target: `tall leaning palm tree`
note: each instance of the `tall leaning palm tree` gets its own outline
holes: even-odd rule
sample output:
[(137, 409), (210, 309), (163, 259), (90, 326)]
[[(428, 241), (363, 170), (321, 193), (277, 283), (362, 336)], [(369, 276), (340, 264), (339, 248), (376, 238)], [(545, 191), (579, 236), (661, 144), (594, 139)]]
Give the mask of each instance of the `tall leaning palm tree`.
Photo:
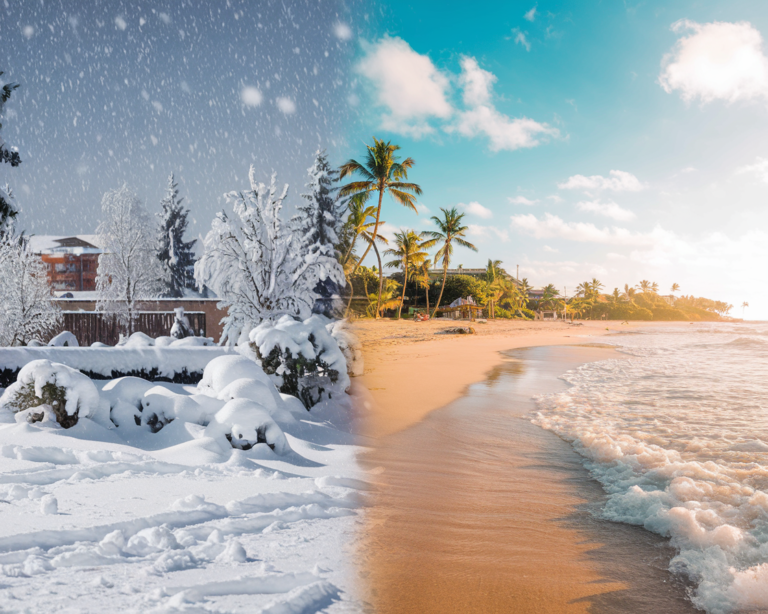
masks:
[[(366, 205), (362, 202), (351, 200), (348, 204), (349, 213), (347, 223), (350, 227), (353, 236), (349, 247), (343, 256), (341, 262), (347, 281), (352, 289), (351, 281), (373, 245), (373, 229), (376, 223), (372, 220), (375, 213), (375, 207)], [(362, 237), (367, 244), (363, 256), (355, 261), (353, 255), (357, 240)], [(351, 307), (353, 292), (350, 292), (346, 311), (347, 315)], [(386, 243), (386, 239), (379, 235), (375, 241)]]
[(637, 286), (635, 287), (643, 293), (647, 293), (651, 292), (652, 285), (650, 281), (645, 280), (641, 280)]
[(469, 227), (462, 225), (464, 214), (458, 212), (455, 207), (448, 210), (441, 208), (443, 214), (442, 218), (433, 215), (431, 219), (438, 227), (438, 231), (425, 231), (424, 235), (430, 238), (422, 247), (429, 248), (440, 242), (441, 246), (435, 255), (435, 262), (442, 260), (443, 270), (443, 277), (441, 291), (431, 317), (434, 317), (441, 301), (447, 277), (447, 273), (455, 244), (478, 252), (476, 247), (464, 238)]
[(423, 248), (423, 235), (412, 230), (406, 230), (395, 233), (394, 238), (394, 248), (385, 251), (384, 255), (396, 258), (385, 265), (392, 268), (401, 267), (404, 275), (403, 281), (402, 296), (398, 309), (397, 319), (400, 319), (402, 307), (405, 299), (406, 288), (409, 278), (409, 272), (426, 260), (428, 254)]
[[(362, 176), (362, 180), (350, 182), (339, 190), (340, 197), (351, 197), (352, 201), (366, 203), (376, 192), (378, 196), (372, 242), (374, 248), (380, 225), (380, 218), (384, 194), (388, 193), (394, 200), (416, 212), (416, 196), (421, 195), (422, 191), (419, 185), (407, 182), (408, 172), (416, 164), (410, 156), (401, 162), (396, 153), (401, 147), (373, 137), (374, 145), (368, 147), (364, 163), (351, 159), (340, 167), (340, 179), (355, 174)], [(379, 297), (377, 303), (376, 318), (379, 317), (383, 287), (383, 271), (379, 267)]]
[(501, 268), (502, 261), (489, 259), (486, 268), (485, 282), (488, 295), (488, 315), (495, 320), (495, 308), (497, 300), (504, 294), (504, 280)]

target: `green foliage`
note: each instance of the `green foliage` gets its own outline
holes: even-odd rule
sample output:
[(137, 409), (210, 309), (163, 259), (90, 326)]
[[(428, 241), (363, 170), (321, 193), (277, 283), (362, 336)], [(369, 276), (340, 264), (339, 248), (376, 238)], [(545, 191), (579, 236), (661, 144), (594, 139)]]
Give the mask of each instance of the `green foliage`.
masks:
[[(280, 392), (299, 398), (308, 410), (322, 400), (327, 386), (338, 382), (339, 372), (333, 369), (321, 358), (309, 359), (299, 352), (295, 357), (289, 349), (282, 350), (277, 344), (266, 357), (262, 356), (258, 347), (254, 342), (249, 345), (261, 362), (264, 372), (269, 375), (278, 374), (282, 379), (282, 383), (279, 388)], [(311, 334), (307, 340), (315, 346), (315, 337)]]
[(78, 414), (70, 415), (66, 413), (66, 389), (51, 383), (45, 384), (42, 388), (42, 397), (37, 397), (34, 382), (30, 382), (17, 390), (13, 398), (8, 405), (18, 412), (44, 405), (49, 405), (56, 417), (57, 421), (62, 427), (66, 429), (76, 425), (78, 421)]
[[(484, 304), (487, 300), (487, 291), (485, 287), (485, 283), (480, 279), (466, 275), (455, 275), (447, 277), (443, 294), (441, 305), (446, 306), (458, 298), (465, 298), (468, 296), (472, 296), (478, 304)], [(441, 281), (437, 281), (432, 284), (430, 295), (430, 301), (432, 301), (433, 291), (435, 302), (439, 294)]]

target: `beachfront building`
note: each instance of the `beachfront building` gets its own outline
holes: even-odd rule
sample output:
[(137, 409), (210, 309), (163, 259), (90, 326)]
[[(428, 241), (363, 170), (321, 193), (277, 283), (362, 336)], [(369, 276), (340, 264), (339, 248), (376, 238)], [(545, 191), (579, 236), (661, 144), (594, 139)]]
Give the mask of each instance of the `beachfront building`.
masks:
[(34, 253), (39, 255), (47, 266), (48, 280), (55, 295), (77, 292), (95, 292), (99, 256), (102, 251), (97, 245), (97, 235), (81, 235), (64, 237), (43, 235), (29, 237), (30, 247)]

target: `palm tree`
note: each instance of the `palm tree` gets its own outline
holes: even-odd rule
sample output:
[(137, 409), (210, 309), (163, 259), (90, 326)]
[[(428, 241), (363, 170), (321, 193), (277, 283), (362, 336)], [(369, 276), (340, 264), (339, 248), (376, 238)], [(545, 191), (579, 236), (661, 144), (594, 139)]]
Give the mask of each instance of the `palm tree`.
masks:
[(558, 302), (556, 300), (559, 296), (559, 292), (557, 288), (553, 284), (549, 284), (543, 288), (543, 293), (539, 303), (540, 308), (549, 306), (550, 308)]
[(612, 303), (617, 304), (621, 298), (621, 294), (618, 288), (615, 288), (613, 292), (610, 296), (610, 299)]
[(680, 291), (680, 287), (678, 283), (673, 283), (671, 287), (671, 293), (674, 294)]
[[(350, 229), (353, 236), (349, 246), (346, 252), (342, 257), (341, 262), (347, 282), (351, 286), (351, 280), (364, 260), (371, 248), (372, 244), (372, 236), (371, 229), (375, 226), (375, 222), (369, 221), (373, 216), (376, 209), (372, 206), (366, 206), (361, 202), (351, 200), (348, 204), (349, 214), (346, 222)], [(353, 256), (356, 242), (361, 235), (368, 245), (362, 257), (355, 261)], [(345, 314), (348, 314), (353, 296), (353, 292), (351, 292)], [(354, 266), (350, 273), (349, 270), (352, 263)], [(380, 236), (376, 239), (381, 241), (382, 237)]]
[[(355, 173), (362, 176), (363, 180), (351, 182), (340, 189), (339, 194), (343, 197), (350, 196), (354, 202), (366, 203), (374, 192), (378, 192), (378, 204), (376, 208), (375, 223), (372, 234), (372, 243), (374, 247), (380, 224), (380, 218), (383, 199), (385, 192), (390, 194), (396, 201), (418, 213), (415, 205), (417, 196), (422, 194), (420, 186), (414, 183), (403, 182), (408, 179), (408, 171), (416, 164), (410, 156), (401, 162), (396, 154), (400, 147), (374, 137), (374, 146), (367, 146), (366, 159), (364, 163), (351, 159), (340, 167), (339, 179)], [(376, 317), (379, 317), (383, 287), (383, 272), (379, 266), (379, 297), (377, 301)]]
[(469, 227), (462, 225), (463, 213), (459, 213), (455, 207), (449, 210), (441, 208), (444, 217), (432, 216), (431, 220), (437, 225), (439, 231), (427, 231), (423, 233), (431, 239), (424, 243), (422, 247), (429, 248), (439, 242), (443, 242), (435, 257), (435, 263), (442, 259), (443, 269), (443, 277), (441, 289), (432, 317), (434, 318), (442, 297), (446, 280), (454, 243), (472, 250), (478, 251), (474, 245), (463, 238)]
[(590, 284), (591, 290), (592, 290), (592, 294), (599, 297), (600, 291), (604, 286), (600, 281), (595, 278), (593, 278)]
[(592, 291), (590, 282), (582, 282), (577, 286), (576, 291), (576, 296), (587, 298), (591, 295)]
[(657, 294), (659, 290), (659, 286), (658, 283), (654, 282), (652, 282), (651, 287), (651, 291), (655, 294)]
[(651, 291), (651, 282), (650, 282), (646, 280), (643, 280), (639, 282), (639, 284), (635, 287), (644, 293), (647, 293)]
[(523, 278), (520, 283), (518, 288), (522, 299), (526, 306), (529, 299), (529, 297), (532, 287), (528, 281), (527, 278)]
[(632, 301), (636, 292), (635, 288), (630, 287), (627, 283), (624, 287), (624, 291), (622, 294), (628, 301)]
[(368, 315), (375, 315), (374, 307), (378, 310), (379, 316), (382, 311), (389, 309), (393, 309), (401, 304), (401, 298), (399, 294), (399, 288), (400, 284), (394, 279), (385, 279), (384, 290), (382, 294), (377, 293), (369, 295)]
[(425, 259), (417, 268), (413, 275), (413, 279), (418, 283), (419, 287), (425, 290), (426, 306), (426, 311), (429, 315), (429, 306), (430, 270), (432, 266), (432, 261), (429, 259)]
[(412, 230), (408, 230), (395, 233), (395, 248), (386, 250), (384, 254), (390, 256), (394, 256), (396, 259), (386, 263), (386, 267), (402, 267), (404, 274), (402, 296), (398, 311), (397, 319), (400, 319), (402, 307), (405, 297), (406, 288), (408, 281), (409, 267), (414, 267), (422, 263), (428, 255), (423, 249), (423, 235)]
[(749, 303), (745, 301), (741, 304), (743, 314), (742, 317), (744, 320), (745, 308), (749, 307)]
[(500, 267), (503, 261), (489, 259), (486, 268), (486, 288), (488, 295), (489, 316), (495, 319), (495, 305), (497, 300), (501, 297), (504, 292), (504, 279)]

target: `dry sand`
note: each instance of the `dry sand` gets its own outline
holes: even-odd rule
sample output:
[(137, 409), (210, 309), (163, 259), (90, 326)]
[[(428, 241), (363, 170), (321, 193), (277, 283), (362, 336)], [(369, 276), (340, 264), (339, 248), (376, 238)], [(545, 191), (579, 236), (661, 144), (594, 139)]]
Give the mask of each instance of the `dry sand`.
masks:
[[(466, 322), (360, 321), (355, 326), (363, 344), (366, 363), (365, 374), (355, 383), (361, 395), (361, 384), (368, 388), (365, 412), (374, 447), (364, 462), (379, 470), (379, 489), (368, 516), (366, 547), (361, 556), (369, 582), (369, 598), (378, 614), (472, 612), (566, 613), (647, 611), (648, 603), (634, 608), (632, 599), (653, 592), (655, 586), (668, 588), (664, 561), (642, 568), (644, 586), (635, 578), (637, 558), (659, 557), (659, 549), (640, 528), (597, 528), (583, 507), (587, 500), (601, 497), (600, 489), (587, 475), (570, 446), (527, 421), (504, 416), (497, 428), (508, 428), (507, 437), (484, 464), (482, 439), (495, 440), (493, 428), (466, 436), (461, 407), (483, 404), (482, 396), (463, 399), (427, 419), (429, 413), (461, 397), (472, 383), (481, 382), (496, 369), (516, 369), (515, 361), (499, 352), (516, 348), (600, 343), (603, 335), (631, 328), (616, 322), (587, 322), (581, 327), (558, 322), (508, 322), (472, 323), (476, 335), (435, 335), (441, 329), (470, 325)], [(510, 404), (520, 419), (532, 408), (530, 395), (565, 385), (555, 378), (580, 363), (616, 355), (611, 349), (551, 350), (533, 378), (513, 390)], [(660, 606), (666, 612), (689, 612), (679, 590)]]

